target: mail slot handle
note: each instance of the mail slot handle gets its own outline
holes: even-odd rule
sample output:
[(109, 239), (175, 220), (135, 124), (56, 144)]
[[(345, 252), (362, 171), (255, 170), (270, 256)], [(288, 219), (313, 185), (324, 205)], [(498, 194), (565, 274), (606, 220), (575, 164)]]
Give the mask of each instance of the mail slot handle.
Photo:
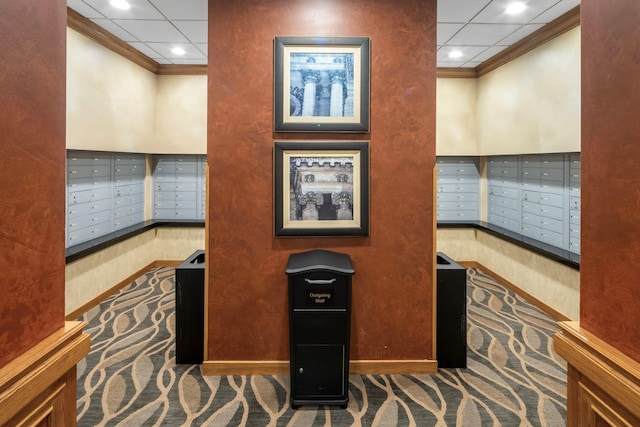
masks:
[(331, 284), (336, 281), (336, 278), (328, 279), (327, 280), (323, 279), (319, 279), (315, 280), (306, 278), (304, 280), (308, 283), (314, 285), (327, 285)]

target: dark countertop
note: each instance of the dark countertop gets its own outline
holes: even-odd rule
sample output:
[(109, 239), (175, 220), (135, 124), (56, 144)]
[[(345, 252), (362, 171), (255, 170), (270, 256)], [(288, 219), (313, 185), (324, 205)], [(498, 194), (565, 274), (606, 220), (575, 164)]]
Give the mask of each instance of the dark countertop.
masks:
[(568, 266), (576, 270), (580, 270), (580, 255), (576, 254), (564, 249), (553, 246), (523, 235), (482, 221), (438, 221), (437, 228), (474, 228), (483, 231), (528, 250)]
[(67, 264), (99, 251), (105, 248), (140, 234), (157, 227), (205, 227), (205, 220), (149, 220), (99, 237), (73, 246), (66, 249), (66, 262)]
[[(485, 232), (523, 248), (580, 271), (580, 256), (567, 250), (555, 247), (515, 232), (481, 221), (438, 221), (437, 227), (442, 229), (451, 228), (474, 228)], [(119, 230), (89, 241), (70, 247), (66, 249), (66, 263), (70, 263), (108, 247), (157, 227), (204, 227), (205, 223), (203, 220), (150, 220)]]

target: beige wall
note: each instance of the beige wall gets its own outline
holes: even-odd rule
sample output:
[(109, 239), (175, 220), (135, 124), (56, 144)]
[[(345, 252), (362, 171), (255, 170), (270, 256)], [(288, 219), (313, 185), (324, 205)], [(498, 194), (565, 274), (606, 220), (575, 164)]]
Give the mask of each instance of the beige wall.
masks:
[(462, 261), (475, 261), (493, 271), (518, 287), (574, 321), (579, 319), (579, 291), (580, 273), (576, 270), (481, 231), (469, 228), (469, 229), (438, 229), (437, 250), (445, 253), (455, 260)]
[(441, 228), (437, 230), (437, 251), (444, 253), (451, 258), (459, 262), (477, 262), (477, 248), (476, 237), (477, 231), (473, 228)]
[(206, 154), (206, 76), (158, 76), (92, 41), (72, 29), (67, 30), (67, 149), (152, 153)]
[[(477, 155), (570, 152), (580, 151), (580, 31), (578, 27), (478, 79), (438, 78), (437, 83), (437, 110), (436, 155)], [(78, 149), (164, 153), (204, 154), (206, 150), (206, 76), (158, 76), (136, 65), (68, 28), (67, 91), (67, 148)]]
[(478, 122), (478, 155), (568, 152), (580, 152), (580, 28), (578, 27), (550, 41), (538, 48), (502, 66), (478, 79), (478, 96), (477, 100)]
[(207, 76), (187, 76), (159, 75), (157, 79), (157, 102), (154, 150), (147, 152), (160, 153), (206, 154), (207, 110)]
[(440, 156), (447, 155), (470, 155), (474, 156), (478, 154), (477, 127), (477, 79), (471, 78), (437, 78), (436, 124), (436, 155)]
[(490, 269), (549, 306), (573, 320), (579, 320), (579, 307), (580, 303), (579, 292), (580, 272), (574, 269), (527, 250), (484, 232), (478, 231), (477, 236), (478, 262)]
[(196, 250), (204, 248), (205, 227), (158, 227), (126, 240), (66, 265), (65, 273), (66, 277), (65, 313), (69, 313), (83, 306), (136, 272), (153, 262), (159, 260), (179, 261), (185, 259)]
[(71, 29), (67, 29), (67, 148), (108, 151), (145, 152), (147, 147), (153, 147), (156, 100), (156, 75), (138, 66)]

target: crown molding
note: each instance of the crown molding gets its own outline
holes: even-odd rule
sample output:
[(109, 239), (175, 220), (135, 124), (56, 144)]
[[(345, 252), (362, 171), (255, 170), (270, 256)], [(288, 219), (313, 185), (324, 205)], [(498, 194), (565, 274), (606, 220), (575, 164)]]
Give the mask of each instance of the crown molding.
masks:
[(156, 74), (159, 75), (207, 75), (208, 65), (187, 64), (183, 65), (169, 64), (159, 64)]
[(157, 73), (159, 65), (156, 61), (143, 54), (104, 29), (78, 13), (69, 7), (67, 9), (67, 26), (71, 28), (99, 44), (107, 48), (153, 73)]
[(478, 77), (482, 76), (536, 48), (574, 28), (580, 25), (580, 6), (576, 6), (575, 8), (564, 14), (518, 42), (482, 63), (475, 68)]
[[(474, 68), (437, 68), (437, 78), (475, 78), (480, 77), (580, 25), (580, 6), (578, 6), (491, 58)], [(72, 9), (67, 7), (67, 25), (85, 36), (140, 66), (158, 75), (207, 75), (207, 65), (186, 65), (160, 64), (140, 52)]]
[(477, 72), (475, 68), (455, 68), (439, 67), (436, 71), (437, 78), (477, 78)]

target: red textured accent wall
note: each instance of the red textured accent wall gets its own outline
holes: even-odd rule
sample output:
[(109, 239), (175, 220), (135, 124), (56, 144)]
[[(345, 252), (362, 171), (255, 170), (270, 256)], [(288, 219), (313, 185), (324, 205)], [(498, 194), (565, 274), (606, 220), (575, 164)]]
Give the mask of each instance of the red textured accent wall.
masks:
[(0, 66), (0, 198), (0, 285), (2, 296), (0, 300), (0, 368), (4, 365), (64, 325), (64, 286), (65, 250), (64, 245), (65, 199), (65, 115), (66, 5), (64, 1), (21, 0), (0, 2), (0, 43), (3, 47), (3, 56)]
[(637, 0), (604, 1), (596, 0), (583, 0), (581, 6), (582, 60), (582, 166), (581, 255), (581, 326), (636, 360), (640, 362), (640, 282), (637, 269), (640, 264), (640, 152), (640, 56), (637, 51), (640, 44), (640, 9)]
[[(284, 271), (289, 254), (314, 249), (327, 249), (350, 254), (356, 272), (353, 281), (352, 359), (432, 359), (432, 286), (433, 228), (432, 175), (435, 162), (435, 85), (436, 1), (414, 0), (373, 1), (361, 0), (292, 1), (288, 0), (209, 0), (209, 84), (208, 107), (209, 217), (209, 265), (208, 360), (288, 360), (288, 333), (287, 277)], [(275, 36), (367, 36), (371, 41), (371, 134), (273, 134), (273, 42)], [(365, 238), (273, 238), (273, 140), (344, 139), (370, 140), (370, 236)]]

